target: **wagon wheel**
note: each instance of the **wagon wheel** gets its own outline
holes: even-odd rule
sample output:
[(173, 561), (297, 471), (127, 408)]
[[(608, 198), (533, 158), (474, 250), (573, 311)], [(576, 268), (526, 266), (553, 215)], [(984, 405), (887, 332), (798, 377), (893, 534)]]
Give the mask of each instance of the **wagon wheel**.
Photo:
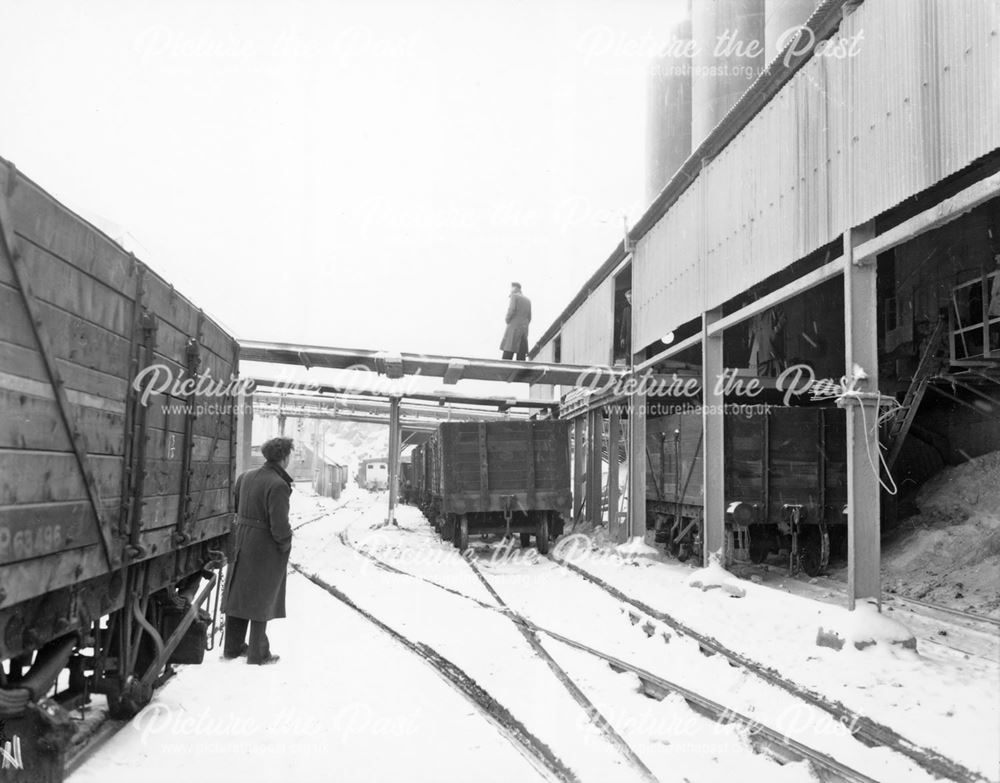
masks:
[(542, 512), (539, 516), (538, 524), (536, 532), (536, 548), (541, 555), (547, 555), (549, 550), (549, 516), (550, 512)]
[(800, 535), (800, 563), (803, 570), (810, 577), (820, 576), (826, 569), (828, 564), (830, 548), (829, 536), (825, 527), (809, 529), (807, 536)]
[(521, 532), (519, 536), (520, 540), (521, 548), (525, 549), (530, 547), (531, 539), (531, 534), (527, 532)]
[(454, 526), (454, 536), (453, 543), (460, 552), (465, 552), (468, 548), (468, 520), (467, 515), (463, 514), (458, 519)]

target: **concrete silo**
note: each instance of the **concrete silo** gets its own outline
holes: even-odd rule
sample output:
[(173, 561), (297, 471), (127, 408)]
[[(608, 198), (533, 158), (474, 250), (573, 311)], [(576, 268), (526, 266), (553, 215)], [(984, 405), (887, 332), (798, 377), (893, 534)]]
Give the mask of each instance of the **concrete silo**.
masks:
[(647, 124), (647, 199), (650, 203), (663, 188), (691, 153), (691, 59), (688, 55), (691, 36), (690, 14), (674, 26), (664, 53), (650, 63), (648, 75)]
[(764, 0), (694, 0), (692, 7), (692, 34), (696, 47), (692, 63), (692, 147), (696, 148), (722, 119), (761, 71), (765, 63)]
[(764, 11), (764, 34), (766, 47), (765, 58), (765, 63), (769, 62), (776, 57), (779, 52), (779, 43), (784, 39), (785, 46), (791, 39), (787, 33), (805, 24), (818, 5), (816, 0), (765, 0)]

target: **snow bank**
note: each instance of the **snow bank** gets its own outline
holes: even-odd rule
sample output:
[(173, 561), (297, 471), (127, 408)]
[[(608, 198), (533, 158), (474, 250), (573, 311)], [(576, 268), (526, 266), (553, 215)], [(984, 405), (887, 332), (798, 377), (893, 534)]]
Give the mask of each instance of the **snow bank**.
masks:
[(635, 556), (657, 556), (661, 553), (655, 547), (648, 545), (645, 541), (643, 536), (638, 536), (631, 538), (628, 542), (616, 546), (615, 549), (620, 555)]
[(853, 612), (839, 607), (830, 607), (823, 610), (821, 624), (817, 633), (816, 645), (828, 647), (839, 651), (845, 647), (861, 650), (878, 645), (893, 645), (916, 651), (916, 640), (913, 634), (901, 623), (881, 613), (876, 605), (867, 603), (857, 604)]
[(738, 584), (739, 579), (721, 565), (722, 552), (711, 553), (709, 565), (693, 572), (687, 580), (689, 586), (699, 588), (703, 591), (714, 589), (720, 589), (733, 597), (741, 598), (746, 595), (746, 590)]

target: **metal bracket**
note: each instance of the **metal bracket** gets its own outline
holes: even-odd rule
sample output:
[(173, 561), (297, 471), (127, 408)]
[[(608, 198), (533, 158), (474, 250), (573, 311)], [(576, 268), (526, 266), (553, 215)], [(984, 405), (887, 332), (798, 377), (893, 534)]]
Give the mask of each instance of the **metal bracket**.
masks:
[(800, 524), (804, 516), (804, 508), (798, 504), (784, 504), (781, 512), (783, 519), (789, 524), (791, 539), (791, 545), (789, 553), (789, 572), (792, 576), (799, 571), (800, 559), (798, 543), (798, 539)]
[[(142, 520), (142, 507), (143, 491), (146, 473), (146, 441), (147, 405), (138, 405), (134, 429), (131, 434), (135, 442), (135, 448), (130, 465), (132, 472), (132, 484), (130, 488), (131, 500), (128, 534), (129, 545), (126, 551), (130, 553), (130, 559), (135, 560), (140, 559), (146, 554), (139, 544)], [(139, 320), (141, 325), (142, 337), (143, 369), (153, 363), (156, 334), (158, 327), (156, 317), (148, 311), (143, 311)]]
[(468, 365), (468, 361), (463, 359), (451, 359), (446, 370), (443, 380), (444, 385), (454, 385), (462, 378), (464, 371)]
[[(191, 517), (191, 485), (193, 472), (192, 463), (192, 454), (194, 446), (194, 424), (197, 417), (197, 393), (193, 389), (186, 402), (181, 460), (182, 462), (178, 503), (177, 526), (173, 539), (175, 545), (182, 545), (189, 540), (186, 530), (187, 524)], [(199, 309), (195, 337), (189, 337), (186, 347), (186, 368), (189, 380), (194, 381), (200, 369), (201, 361), (201, 344), (204, 319), (204, 314)]]
[(384, 374), (389, 379), (399, 379), (403, 377), (403, 365), (401, 353), (396, 352), (379, 352), (374, 359), (376, 371), (380, 374)]

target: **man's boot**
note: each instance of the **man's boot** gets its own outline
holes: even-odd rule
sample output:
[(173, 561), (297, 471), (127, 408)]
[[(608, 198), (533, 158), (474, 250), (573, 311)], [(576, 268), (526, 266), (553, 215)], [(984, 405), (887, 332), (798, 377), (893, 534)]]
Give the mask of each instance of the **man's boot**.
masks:
[(280, 656), (270, 654), (269, 641), (266, 634), (266, 621), (251, 621), (250, 626), (249, 648), (247, 655), (247, 663), (253, 665), (267, 665), (276, 663)]
[(225, 639), (224, 644), (223, 657), (227, 659), (234, 659), (247, 653), (249, 647), (245, 642), (249, 620), (243, 618), (235, 617), (231, 615), (226, 615)]

